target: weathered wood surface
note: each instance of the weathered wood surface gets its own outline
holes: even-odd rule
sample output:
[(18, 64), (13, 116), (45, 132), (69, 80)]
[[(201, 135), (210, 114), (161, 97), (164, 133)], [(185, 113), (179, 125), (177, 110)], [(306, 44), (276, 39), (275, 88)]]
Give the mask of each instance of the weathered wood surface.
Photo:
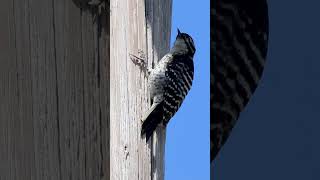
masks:
[(129, 58), (129, 53), (138, 55), (138, 50), (143, 50), (147, 55), (149, 67), (159, 60), (169, 49), (171, 22), (171, 16), (172, 4), (171, 0), (132, 0), (128, 1), (118, 0), (111, 0), (110, 5), (111, 10), (110, 25), (110, 45), (111, 49), (110, 54), (110, 144), (110, 172), (112, 180), (164, 180), (164, 158), (165, 130), (159, 127), (153, 138), (153, 142), (146, 144), (145, 139), (141, 139), (140, 135), (141, 127), (141, 118), (150, 106), (147, 93), (146, 76)]
[(0, 2), (0, 124), (0, 180), (65, 180), (105, 180), (109, 179), (109, 123), (109, 24), (107, 15), (98, 20), (103, 22), (100, 31), (96, 23), (93, 23), (93, 15), (90, 10), (81, 10), (70, 0), (5, 0)]

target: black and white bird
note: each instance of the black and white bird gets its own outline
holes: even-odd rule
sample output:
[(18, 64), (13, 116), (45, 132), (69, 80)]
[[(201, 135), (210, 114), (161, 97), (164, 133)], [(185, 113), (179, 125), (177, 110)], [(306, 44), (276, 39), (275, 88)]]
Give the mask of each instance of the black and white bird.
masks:
[(213, 161), (229, 136), (232, 129), (236, 123), (240, 113), (245, 107), (255, 90), (262, 75), (266, 59), (268, 42), (268, 9), (266, 0), (218, 0), (213, 5), (211, 12), (211, 18), (213, 26), (211, 37), (213, 38), (211, 42), (211, 53), (212, 57), (211, 70), (211, 124), (210, 136), (211, 142), (211, 161)]
[(148, 78), (148, 84), (151, 102), (152, 105), (144, 117), (142, 126), (141, 135), (146, 135), (147, 142), (159, 124), (165, 126), (178, 110), (190, 89), (191, 88), (194, 74), (194, 67), (193, 58), (196, 50), (195, 47), (194, 42), (191, 36), (185, 33), (181, 33), (178, 28), (178, 33), (173, 47), (158, 63), (155, 68), (151, 69)]

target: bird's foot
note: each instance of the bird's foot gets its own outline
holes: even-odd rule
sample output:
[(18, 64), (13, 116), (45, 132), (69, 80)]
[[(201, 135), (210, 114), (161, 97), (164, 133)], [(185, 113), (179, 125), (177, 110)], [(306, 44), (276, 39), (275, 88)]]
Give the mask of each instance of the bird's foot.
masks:
[(143, 68), (146, 68), (147, 66), (147, 59), (145, 53), (144, 54), (143, 50), (139, 49), (138, 52), (138, 56), (129, 53), (130, 58), (134, 64), (139, 66)]
[(133, 54), (129, 53), (129, 56), (131, 60), (135, 65), (139, 66), (142, 71), (148, 75), (149, 75), (151, 70), (148, 68), (146, 55), (145, 54), (143, 51), (144, 50), (139, 49), (138, 52), (138, 56), (137, 56)]

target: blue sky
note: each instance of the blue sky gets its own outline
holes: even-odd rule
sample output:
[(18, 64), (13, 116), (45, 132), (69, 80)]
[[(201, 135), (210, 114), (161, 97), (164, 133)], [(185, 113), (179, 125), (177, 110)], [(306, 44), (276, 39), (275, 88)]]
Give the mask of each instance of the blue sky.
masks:
[(172, 19), (171, 48), (177, 34), (177, 27), (182, 32), (187, 33), (192, 36), (196, 46), (196, 53), (194, 58), (195, 70), (195, 75), (192, 88), (183, 103), (180, 109), (169, 123), (167, 128), (165, 175), (165, 180), (205, 180), (210, 178), (210, 173), (209, 154), (210, 145), (209, 141), (210, 135), (209, 129), (210, 125), (210, 4), (209, 0), (204, 0), (199, 3), (189, 0), (173, 0)]
[(268, 0), (270, 29), (268, 56), (262, 80), (252, 99), (241, 116), (230, 137), (216, 159), (213, 174), (213, 180), (232, 180), (236, 179), (255, 180), (288, 180), (320, 180), (320, 145), (319, 141), (320, 113), (319, 105), (320, 95), (320, 63), (319, 59), (320, 25), (319, 21), (320, 13), (320, 1), (276, 0)]

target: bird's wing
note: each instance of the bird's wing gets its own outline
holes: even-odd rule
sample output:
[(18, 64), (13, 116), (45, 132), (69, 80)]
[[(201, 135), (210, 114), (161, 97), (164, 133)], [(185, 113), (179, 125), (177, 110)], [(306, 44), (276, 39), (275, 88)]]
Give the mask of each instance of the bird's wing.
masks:
[(170, 64), (169, 62), (165, 73), (166, 79), (166, 84), (164, 88), (164, 97), (163, 106), (164, 119), (164, 124), (165, 126), (168, 122), (177, 111), (181, 105), (184, 99), (191, 87), (194, 74), (194, 69), (193, 60), (190, 58), (186, 58), (182, 56), (175, 56)]
[(212, 57), (211, 70), (211, 128), (210, 132), (211, 146), (211, 161), (215, 158), (221, 148), (227, 139), (238, 118), (239, 114), (245, 107), (256, 88), (261, 77), (264, 66), (267, 51), (268, 39), (268, 17), (266, 1), (249, 1), (255, 5), (248, 6), (244, 3), (233, 0), (226, 2), (216, 3), (212, 10), (214, 24), (218, 24), (212, 33), (213, 40), (211, 46)]

